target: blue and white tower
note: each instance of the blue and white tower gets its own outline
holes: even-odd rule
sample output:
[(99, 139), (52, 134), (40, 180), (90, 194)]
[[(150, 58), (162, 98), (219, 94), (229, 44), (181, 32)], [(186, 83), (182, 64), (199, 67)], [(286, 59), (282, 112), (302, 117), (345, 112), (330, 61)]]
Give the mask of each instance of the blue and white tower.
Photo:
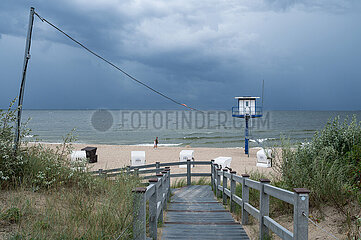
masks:
[(257, 105), (257, 100), (260, 97), (256, 97), (244, 96), (242, 97), (234, 97), (236, 98), (238, 102), (238, 106), (232, 108), (232, 117), (243, 118), (245, 119), (246, 126), (245, 127), (245, 154), (249, 154), (249, 136), (248, 123), (250, 118), (258, 118), (263, 116), (262, 107), (258, 106)]

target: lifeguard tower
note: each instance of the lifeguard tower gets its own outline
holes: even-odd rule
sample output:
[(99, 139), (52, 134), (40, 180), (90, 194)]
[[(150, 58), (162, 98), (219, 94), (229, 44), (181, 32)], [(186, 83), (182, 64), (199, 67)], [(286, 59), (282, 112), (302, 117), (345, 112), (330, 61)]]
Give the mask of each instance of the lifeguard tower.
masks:
[(262, 107), (257, 106), (257, 101), (260, 97), (241, 96), (243, 97), (234, 97), (236, 98), (238, 102), (238, 106), (232, 108), (232, 117), (243, 118), (245, 119), (246, 126), (245, 127), (245, 154), (249, 154), (249, 139), (248, 135), (249, 133), (248, 126), (248, 122), (250, 118), (258, 118), (263, 116)]

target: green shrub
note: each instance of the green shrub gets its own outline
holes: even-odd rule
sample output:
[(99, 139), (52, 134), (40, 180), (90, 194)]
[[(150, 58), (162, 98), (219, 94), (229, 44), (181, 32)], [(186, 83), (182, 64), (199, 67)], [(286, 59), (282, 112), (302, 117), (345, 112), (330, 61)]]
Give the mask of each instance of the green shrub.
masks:
[[(35, 144), (29, 145), (23, 142), (19, 145), (18, 149), (14, 150), (14, 127), (16, 123), (16, 117), (17, 109), (12, 109), (15, 99), (6, 111), (0, 110), (0, 123), (1, 127), (0, 132), (0, 188), (13, 187), (21, 185), (31, 186), (33, 190), (45, 189), (66, 184), (81, 184), (89, 179), (88, 173), (80, 170), (86, 168), (86, 163), (78, 162), (76, 166), (68, 160), (68, 156), (72, 149), (71, 142), (75, 139), (71, 132), (64, 138), (63, 144), (55, 149), (46, 148), (39, 144)], [(26, 124), (21, 126), (21, 139), (24, 135), (29, 134), (30, 130), (26, 128)]]
[[(93, 176), (86, 171), (86, 162), (79, 162), (74, 164), (68, 160), (69, 153), (73, 150), (70, 143), (75, 139), (70, 132), (64, 139), (64, 143), (55, 149), (49, 149), (40, 144), (27, 144), (22, 141), (17, 150), (13, 148), (14, 130), (17, 109), (12, 109), (14, 100), (7, 111), (0, 111), (0, 186), (2, 190), (1, 195), (0, 220), (17, 225), (7, 238), (12, 239), (115, 239), (122, 233), (121, 239), (128, 239), (132, 237), (133, 206), (133, 189), (140, 184), (139, 177), (123, 173), (114, 178), (110, 179)], [(21, 128), (21, 137), (29, 133), (24, 124)], [(28, 195), (36, 195), (35, 200)]]
[(346, 120), (341, 124), (338, 116), (334, 120), (330, 120), (322, 130), (316, 132), (311, 142), (293, 147), (286, 141), (284, 141), (281, 154), (276, 168), (279, 172), (282, 187), (288, 188), (290, 190), (295, 187), (304, 187), (311, 190), (310, 197), (310, 204), (314, 206), (326, 203), (337, 207), (346, 214), (346, 209), (343, 207), (357, 198), (361, 205), (360, 192), (360, 174), (361, 166), (360, 162), (361, 156), (361, 125), (354, 116), (351, 121)]

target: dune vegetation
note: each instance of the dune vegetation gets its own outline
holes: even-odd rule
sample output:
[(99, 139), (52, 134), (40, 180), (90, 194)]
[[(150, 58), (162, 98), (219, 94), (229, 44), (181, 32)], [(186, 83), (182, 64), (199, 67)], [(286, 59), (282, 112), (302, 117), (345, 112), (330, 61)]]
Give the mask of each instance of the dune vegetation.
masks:
[(346, 119), (341, 123), (339, 117), (328, 121), (323, 129), (315, 133), (313, 139), (306, 144), (301, 144), (295, 149), (285, 142), (282, 148), (281, 158), (277, 167), (279, 174), (278, 184), (282, 187), (287, 189), (291, 189), (295, 186), (299, 186), (307, 188), (311, 190), (310, 197), (310, 206), (320, 209), (322, 206), (327, 205), (335, 207), (344, 217), (344, 225), (345, 233), (349, 239), (361, 239), (361, 124), (355, 116), (351, 119)]
[[(250, 178), (256, 180), (263, 178), (270, 178), (272, 185), (292, 191), (294, 187), (302, 187), (311, 190), (310, 195), (310, 208), (311, 212), (317, 213), (317, 216), (309, 216), (316, 222), (321, 222), (325, 220), (323, 211), (333, 209), (337, 216), (337, 223), (331, 223), (336, 225), (338, 229), (332, 229), (349, 239), (361, 239), (361, 122), (357, 121), (356, 117), (339, 122), (341, 118), (337, 117), (328, 121), (323, 129), (315, 133), (311, 141), (296, 146), (286, 139), (283, 140), (281, 147), (274, 148), (275, 157), (274, 162), (275, 174), (267, 176), (259, 172), (250, 172)], [(293, 209), (291, 205), (272, 197), (270, 199), (270, 213), (275, 217), (292, 215)], [(259, 194), (257, 190), (250, 189), (250, 203), (258, 208), (259, 202)], [(239, 184), (235, 190), (240, 197), (243, 192)]]
[[(16, 109), (12, 110), (10, 105), (8, 110), (0, 112), (0, 185), (1, 189), (0, 196), (0, 239), (129, 239), (132, 234), (133, 208), (133, 198), (132, 189), (140, 183), (139, 179), (133, 175), (121, 174), (116, 178), (111, 180), (99, 177), (94, 177), (85, 170), (86, 164), (81, 162), (73, 163), (69, 161), (68, 156), (72, 149), (70, 142), (74, 139), (71, 135), (64, 137), (64, 145), (55, 149), (44, 148), (41, 144), (29, 144), (23, 143), (15, 152), (13, 146), (14, 132), (13, 128), (16, 120)], [(30, 132), (22, 125), (22, 136)]]

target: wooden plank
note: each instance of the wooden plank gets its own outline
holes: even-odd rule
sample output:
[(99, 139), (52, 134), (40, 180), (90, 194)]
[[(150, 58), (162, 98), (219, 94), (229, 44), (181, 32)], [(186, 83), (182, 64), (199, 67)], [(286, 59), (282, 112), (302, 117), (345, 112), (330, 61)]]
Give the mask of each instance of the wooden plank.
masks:
[(195, 186), (193, 185), (171, 191), (174, 194), (168, 207), (168, 209), (162, 230), (162, 235), (161, 239), (200, 239), (204, 240), (223, 239), (249, 239), (241, 224), (235, 222), (230, 213), (224, 208), (222, 204), (217, 201), (212, 191), (210, 186)]
[(293, 238), (293, 233), (288, 230), (268, 216), (264, 216), (264, 225), (266, 225), (271, 231), (275, 233), (280, 237), (283, 239), (288, 240), (292, 240)]
[(248, 203), (245, 203), (244, 208), (247, 212), (257, 219), (259, 219), (260, 211)]
[(228, 212), (228, 211), (224, 209), (218, 210), (175, 210), (169, 209), (166, 211), (171, 212)]
[(242, 183), (242, 177), (237, 175), (233, 175), (233, 180), (234, 180), (239, 183)]
[(195, 201), (191, 202), (193, 201), (187, 202), (189, 201), (185, 202), (186, 201), (179, 202), (171, 201), (171, 203), (178, 204), (193, 204), (191, 205), (198, 204), (216, 204), (220, 203), (218, 201), (216, 202), (217, 201), (212, 202), (204, 201)]
[(251, 188), (258, 190), (260, 190), (260, 183), (258, 182), (247, 178), (245, 181), (245, 184)]
[(155, 191), (155, 184), (150, 184), (147, 188), (145, 197), (147, 201)]
[(225, 188), (224, 190), (225, 194), (229, 197), (231, 196), (231, 191), (229, 189)]
[(157, 219), (159, 216), (162, 211), (162, 204), (160, 200), (158, 203), (157, 201)]
[(211, 173), (191, 173), (191, 176), (202, 176), (207, 177), (211, 176)]
[(165, 170), (165, 168), (159, 168), (157, 169), (153, 169), (139, 170), (138, 173), (139, 174), (153, 173), (160, 172)]
[(243, 229), (241, 225), (235, 225), (237, 224), (229, 225), (213, 225), (209, 224), (205, 225), (196, 225), (174, 224), (164, 224), (164, 229), (166, 228), (172, 231), (163, 231), (162, 239), (198, 239), (205, 240), (212, 239), (210, 240), (217, 239), (227, 239), (231, 240), (235, 239), (239, 240), (245, 239), (249, 239), (247, 235)]
[(294, 197), (295, 193), (270, 185), (268, 185), (268, 184), (264, 186), (264, 191), (265, 193), (281, 200), (291, 204), (294, 204)]
[(170, 176), (171, 178), (178, 177), (185, 177), (188, 175), (186, 173), (176, 174), (172, 174), (171, 172)]
[(130, 166), (128, 167), (129, 169), (130, 170), (138, 168), (137, 169), (149, 168), (156, 167), (156, 164), (149, 164), (145, 165), (135, 166)]
[(191, 164), (194, 165), (211, 165), (211, 161), (191, 161)]
[[(127, 170), (124, 168), (117, 168), (113, 169), (108, 169), (101, 171), (104, 173), (108, 173), (122, 171)], [(98, 174), (98, 171), (97, 172)]]
[(228, 178), (229, 180), (231, 178), (231, 174), (228, 172), (224, 172), (224, 176)]
[(234, 194), (233, 195), (233, 201), (239, 205), (240, 206), (242, 206), (242, 199)]

